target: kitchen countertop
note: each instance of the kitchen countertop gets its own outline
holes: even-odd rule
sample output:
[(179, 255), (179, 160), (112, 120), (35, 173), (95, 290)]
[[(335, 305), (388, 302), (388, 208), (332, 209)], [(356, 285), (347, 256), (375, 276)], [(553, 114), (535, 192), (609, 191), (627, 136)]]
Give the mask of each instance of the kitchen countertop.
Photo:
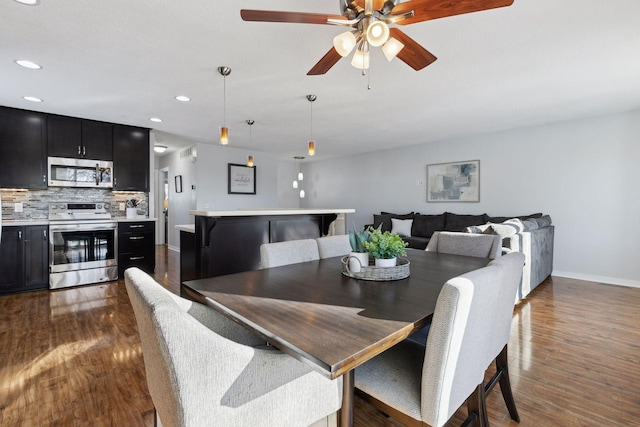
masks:
[(350, 213), (354, 213), (355, 209), (344, 209), (339, 208), (335, 209), (287, 209), (289, 208), (279, 209), (275, 208), (273, 209), (241, 209), (233, 211), (216, 211), (194, 210), (190, 210), (189, 214), (197, 216), (212, 217), (227, 217), (250, 216), (285, 215), (318, 214), (329, 214)]
[(176, 225), (175, 228), (181, 231), (183, 231), (191, 233), (195, 233), (195, 225), (193, 224), (183, 224), (181, 225)]
[[(2, 225), (5, 226), (30, 226), (45, 225), (49, 225), (50, 221), (47, 219), (40, 218), (42, 219), (35, 219), (13, 220), (4, 220), (3, 218)], [(119, 222), (129, 222), (152, 221), (157, 221), (157, 218), (152, 218), (141, 216), (136, 218), (130, 219), (123, 217), (116, 217), (111, 219)]]
[(23, 220), (2, 220), (2, 226), (29, 226), (46, 225), (50, 224), (48, 219), (25, 219)]

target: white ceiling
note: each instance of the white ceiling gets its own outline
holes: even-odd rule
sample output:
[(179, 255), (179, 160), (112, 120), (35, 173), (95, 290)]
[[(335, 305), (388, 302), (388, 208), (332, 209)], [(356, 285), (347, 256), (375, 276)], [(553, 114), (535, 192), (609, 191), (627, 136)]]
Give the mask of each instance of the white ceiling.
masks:
[[(439, 59), (418, 73), (397, 59), (388, 64), (379, 50), (373, 51), (370, 74), (366, 77), (350, 65), (350, 59), (342, 59), (325, 76), (306, 76), (307, 71), (331, 48), (333, 37), (345, 30), (336, 26), (275, 23), (243, 22), (239, 9), (265, 9), (339, 14), (339, 0), (216, 0), (42, 0), (38, 6), (24, 6), (12, 0), (0, 0), (0, 105), (153, 128), (162, 142), (171, 145), (187, 140), (216, 144), (223, 117), (223, 79), (216, 70), (221, 64), (233, 68), (226, 80), (227, 106), (226, 118), (232, 146), (272, 152), (284, 157), (305, 154), (310, 132), (310, 106), (306, 94), (318, 95), (313, 107), (313, 135), (318, 159), (397, 146), (409, 145), (640, 108), (640, 0), (517, 0), (509, 7), (412, 24), (401, 29)], [(24, 69), (12, 61), (26, 58), (45, 67), (41, 70)], [(45, 101), (37, 104), (22, 100), (25, 95), (37, 96)], [(250, 147), (247, 119), (255, 119)], [(186, 104), (173, 99), (178, 95), (187, 95), (193, 100)], [(149, 117), (162, 117), (163, 123), (150, 123)]]

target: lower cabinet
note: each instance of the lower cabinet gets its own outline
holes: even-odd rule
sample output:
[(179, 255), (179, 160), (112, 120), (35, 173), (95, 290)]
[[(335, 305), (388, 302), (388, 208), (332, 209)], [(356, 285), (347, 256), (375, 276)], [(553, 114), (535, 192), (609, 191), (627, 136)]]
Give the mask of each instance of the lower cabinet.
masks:
[(0, 293), (4, 293), (43, 289), (47, 289), (49, 284), (48, 226), (44, 225), (37, 226), (3, 226), (0, 247)]
[(155, 223), (152, 221), (142, 221), (138, 222), (120, 222), (118, 225), (118, 267), (119, 277), (122, 278), (126, 269), (130, 267), (137, 267), (150, 274), (153, 274), (155, 270)]

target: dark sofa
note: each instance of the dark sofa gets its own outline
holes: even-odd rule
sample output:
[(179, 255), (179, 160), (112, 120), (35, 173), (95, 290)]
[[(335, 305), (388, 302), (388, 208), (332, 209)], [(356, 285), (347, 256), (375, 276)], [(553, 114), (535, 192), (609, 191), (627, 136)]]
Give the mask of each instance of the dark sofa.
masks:
[(433, 215), (425, 215), (413, 212), (406, 214), (398, 214), (382, 212), (378, 215), (374, 214), (373, 226), (378, 227), (382, 223), (382, 231), (395, 231), (408, 243), (410, 248), (425, 249), (434, 231), (444, 231), (498, 234), (502, 236), (503, 253), (514, 251), (522, 252), (526, 257), (523, 275), (517, 300), (524, 298), (547, 277), (552, 273), (553, 263), (554, 229), (549, 216), (540, 213), (510, 217), (499, 216), (459, 214), (447, 212)]

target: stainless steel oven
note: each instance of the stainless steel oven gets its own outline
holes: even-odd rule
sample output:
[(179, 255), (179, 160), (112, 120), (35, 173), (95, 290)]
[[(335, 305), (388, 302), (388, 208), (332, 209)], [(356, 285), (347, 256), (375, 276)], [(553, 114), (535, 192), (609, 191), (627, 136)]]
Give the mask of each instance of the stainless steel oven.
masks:
[(111, 219), (108, 203), (49, 203), (50, 266), (49, 283), (51, 289), (116, 280), (118, 275), (117, 258), (117, 222)]

